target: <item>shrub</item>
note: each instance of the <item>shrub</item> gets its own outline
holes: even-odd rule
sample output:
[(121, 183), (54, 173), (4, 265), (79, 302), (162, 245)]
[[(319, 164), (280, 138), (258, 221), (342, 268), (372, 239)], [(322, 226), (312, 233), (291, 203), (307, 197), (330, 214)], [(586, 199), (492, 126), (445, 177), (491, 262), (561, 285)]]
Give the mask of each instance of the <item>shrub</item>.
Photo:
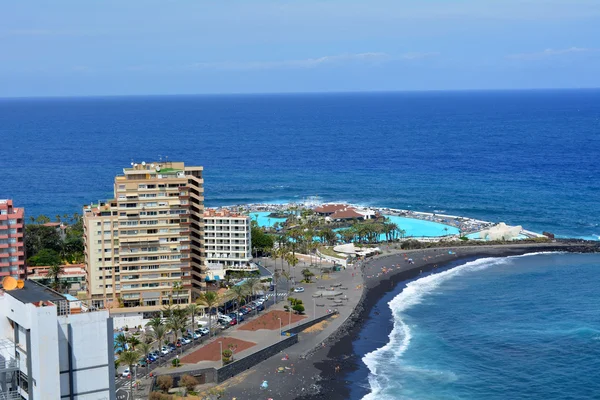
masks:
[(305, 310), (305, 307), (303, 305), (299, 304), (295, 305), (293, 308), (294, 312), (295, 311), (299, 314), (303, 314)]
[(178, 367), (180, 364), (180, 360), (177, 358), (176, 358), (171, 361), (173, 362), (171, 362), (173, 367)]
[(233, 353), (231, 350), (227, 349), (222, 352), (222, 360), (224, 364), (228, 364), (232, 362), (233, 361), (232, 359)]
[(162, 390), (166, 392), (173, 387), (173, 379), (171, 376), (167, 375), (162, 375), (157, 378), (157, 384), (161, 389)]
[(188, 391), (192, 391), (199, 382), (195, 377), (186, 374), (181, 377), (180, 381), (179, 386), (184, 386)]

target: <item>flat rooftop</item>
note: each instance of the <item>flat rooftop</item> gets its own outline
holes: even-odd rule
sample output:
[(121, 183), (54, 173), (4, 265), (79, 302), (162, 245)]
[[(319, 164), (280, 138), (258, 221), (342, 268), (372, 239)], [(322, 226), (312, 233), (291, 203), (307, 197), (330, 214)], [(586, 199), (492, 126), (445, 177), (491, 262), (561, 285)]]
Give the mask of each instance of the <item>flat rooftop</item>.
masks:
[(30, 280), (25, 280), (23, 289), (5, 290), (5, 294), (9, 295), (25, 304), (43, 301), (66, 301), (65, 297), (47, 287)]

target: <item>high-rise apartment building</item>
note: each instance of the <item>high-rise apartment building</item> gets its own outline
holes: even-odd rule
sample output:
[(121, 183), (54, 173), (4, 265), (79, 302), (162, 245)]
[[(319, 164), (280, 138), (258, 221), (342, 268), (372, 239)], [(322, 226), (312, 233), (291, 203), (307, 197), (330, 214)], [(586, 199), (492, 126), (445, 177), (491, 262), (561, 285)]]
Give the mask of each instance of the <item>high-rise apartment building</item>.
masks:
[(0, 279), (4, 276), (10, 276), (24, 279), (26, 275), (25, 262), (24, 235), (24, 212), (23, 208), (14, 208), (12, 200), (0, 200)]
[(62, 399), (115, 399), (113, 326), (107, 310), (96, 310), (74, 297), (61, 294), (30, 280), (18, 284), (13, 280), (11, 290), (0, 290), (0, 399), (29, 400)]
[(118, 300), (120, 307), (142, 307), (148, 311), (157, 310), (171, 301), (181, 304), (189, 303), (205, 286), (203, 214), (204, 210), (202, 167), (185, 166), (183, 162), (163, 162), (147, 163), (143, 162), (124, 169), (123, 174), (116, 177), (114, 183), (114, 199), (84, 207), (84, 236), (88, 295), (99, 306), (115, 306)]
[(236, 213), (226, 209), (219, 210), (207, 209), (204, 213), (205, 235), (206, 263), (208, 268), (206, 280), (218, 280), (223, 278), (227, 271), (253, 271), (258, 270), (256, 266), (250, 263), (252, 259), (251, 238), (251, 220), (250, 216)]

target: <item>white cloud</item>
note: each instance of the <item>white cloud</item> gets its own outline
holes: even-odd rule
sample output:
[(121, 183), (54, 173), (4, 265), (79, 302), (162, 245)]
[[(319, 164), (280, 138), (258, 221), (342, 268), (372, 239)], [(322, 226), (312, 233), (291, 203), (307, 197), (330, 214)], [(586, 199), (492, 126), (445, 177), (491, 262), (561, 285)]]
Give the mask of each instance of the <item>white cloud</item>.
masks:
[(345, 54), (319, 57), (315, 58), (274, 61), (227, 62), (202, 62), (196, 63), (186, 66), (187, 69), (248, 70), (281, 69), (307, 69), (330, 65), (340, 65), (352, 63), (356, 63), (377, 64), (397, 59), (400, 60), (416, 60), (430, 57), (438, 55), (438, 53), (408, 53), (395, 56), (381, 52), (367, 52), (365, 53)]
[(549, 48), (539, 52), (525, 53), (513, 54), (506, 57), (512, 59), (531, 60), (543, 59), (545, 58), (571, 54), (587, 53), (596, 52), (600, 51), (600, 49), (594, 48), (590, 48), (570, 47), (572, 48), (560, 49), (555, 49)]

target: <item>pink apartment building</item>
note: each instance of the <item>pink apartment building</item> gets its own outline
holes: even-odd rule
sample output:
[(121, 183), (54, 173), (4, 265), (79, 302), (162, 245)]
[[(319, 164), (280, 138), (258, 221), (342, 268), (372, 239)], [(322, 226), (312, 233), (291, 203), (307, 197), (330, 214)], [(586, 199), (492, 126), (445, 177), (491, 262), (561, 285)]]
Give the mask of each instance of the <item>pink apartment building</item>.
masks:
[(24, 212), (23, 208), (14, 208), (12, 200), (0, 200), (0, 278), (10, 275), (16, 278), (25, 279), (26, 275), (25, 262), (24, 235)]

